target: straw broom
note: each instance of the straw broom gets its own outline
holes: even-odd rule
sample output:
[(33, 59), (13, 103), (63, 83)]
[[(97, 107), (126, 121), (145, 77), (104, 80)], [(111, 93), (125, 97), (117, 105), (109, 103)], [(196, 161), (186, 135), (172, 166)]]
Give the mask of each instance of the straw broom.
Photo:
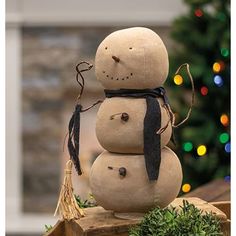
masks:
[(60, 216), (65, 220), (78, 219), (85, 216), (84, 212), (83, 211), (78, 205), (73, 192), (72, 177), (72, 167), (73, 163), (70, 159), (66, 164), (64, 179), (61, 189), (56, 209), (54, 215), (55, 216), (59, 213)]

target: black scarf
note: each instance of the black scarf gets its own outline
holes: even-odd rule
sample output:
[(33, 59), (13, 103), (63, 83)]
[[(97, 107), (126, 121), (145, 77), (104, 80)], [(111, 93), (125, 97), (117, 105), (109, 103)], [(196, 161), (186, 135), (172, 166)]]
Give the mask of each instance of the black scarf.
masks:
[(78, 103), (75, 107), (75, 109), (71, 118), (69, 122), (68, 129), (68, 136), (69, 134), (67, 146), (68, 148), (69, 154), (77, 172), (80, 176), (82, 173), (79, 157), (79, 151), (80, 145), (79, 147), (80, 141), (80, 114), (82, 111), (82, 106), (79, 104)]
[(160, 146), (161, 138), (160, 134), (155, 133), (161, 128), (161, 114), (160, 105), (156, 98), (161, 96), (163, 99), (165, 104), (168, 104), (168, 101), (166, 95), (165, 89), (163, 87), (159, 87), (155, 89), (130, 89), (108, 90), (104, 90), (105, 94), (107, 98), (118, 97), (144, 98), (146, 99), (147, 108), (144, 120), (144, 130), (143, 134), (144, 144), (144, 153), (146, 169), (148, 176), (150, 181), (158, 179), (159, 173), (159, 169), (161, 161), (161, 150)]

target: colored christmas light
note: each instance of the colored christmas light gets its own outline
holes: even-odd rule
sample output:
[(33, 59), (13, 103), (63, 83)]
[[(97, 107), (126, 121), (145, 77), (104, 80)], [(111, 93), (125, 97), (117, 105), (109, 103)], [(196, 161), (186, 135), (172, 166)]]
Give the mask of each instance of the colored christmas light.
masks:
[(224, 57), (228, 57), (229, 55), (229, 50), (226, 48), (221, 48), (221, 55)]
[(191, 189), (191, 185), (187, 183), (182, 186), (182, 191), (185, 193), (189, 192)]
[(183, 144), (183, 148), (185, 152), (190, 152), (193, 148), (193, 144), (191, 142), (187, 142)]
[(203, 11), (200, 9), (196, 9), (194, 13), (196, 17), (202, 17), (203, 15)]
[(215, 62), (213, 65), (213, 67), (212, 67), (214, 72), (216, 73), (220, 72), (221, 68), (221, 66), (219, 62)]
[(230, 176), (225, 176), (224, 178), (225, 182), (230, 182), (231, 178)]
[(200, 91), (203, 96), (206, 96), (208, 93), (208, 88), (206, 86), (202, 86), (204, 87), (201, 87)]
[(229, 119), (227, 115), (226, 114), (222, 114), (220, 118), (220, 121), (222, 125), (226, 127), (226, 125), (227, 127), (229, 123)]
[(217, 18), (221, 21), (224, 22), (226, 19), (226, 15), (224, 13), (220, 12), (217, 14)]
[(231, 145), (229, 141), (225, 146), (225, 151), (228, 153), (230, 153), (231, 149)]
[(223, 80), (221, 76), (217, 75), (215, 75), (214, 78), (214, 83), (219, 87), (221, 87), (223, 84)]
[(227, 143), (229, 140), (229, 134), (227, 133), (222, 133), (219, 137), (220, 142), (223, 144)]
[(220, 67), (220, 71), (223, 71), (225, 69), (225, 65), (224, 61), (219, 61)]
[(205, 145), (202, 145), (198, 146), (197, 150), (197, 154), (200, 156), (204, 156), (206, 154), (207, 150), (207, 149)]
[(174, 83), (177, 85), (181, 85), (183, 82), (183, 77), (180, 75), (175, 75), (174, 78)]

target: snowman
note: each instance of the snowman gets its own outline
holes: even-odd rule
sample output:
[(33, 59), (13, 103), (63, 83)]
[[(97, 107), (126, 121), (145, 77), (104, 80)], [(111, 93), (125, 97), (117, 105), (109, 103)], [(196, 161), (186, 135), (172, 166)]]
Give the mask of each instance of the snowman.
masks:
[(98, 204), (107, 210), (111, 210), (118, 214), (141, 214), (145, 213), (155, 206), (164, 208), (177, 197), (182, 183), (182, 169), (178, 158), (174, 152), (166, 146), (170, 140), (172, 133), (171, 116), (166, 108), (167, 102), (163, 85), (167, 77), (169, 66), (167, 49), (161, 39), (156, 33), (149, 29), (141, 27), (135, 27), (117, 31), (107, 36), (98, 47), (95, 60), (95, 69), (96, 77), (104, 87), (106, 98), (101, 105), (97, 114), (96, 129), (96, 134), (99, 142), (105, 150), (95, 161), (92, 166), (90, 176), (90, 184), (92, 192)]

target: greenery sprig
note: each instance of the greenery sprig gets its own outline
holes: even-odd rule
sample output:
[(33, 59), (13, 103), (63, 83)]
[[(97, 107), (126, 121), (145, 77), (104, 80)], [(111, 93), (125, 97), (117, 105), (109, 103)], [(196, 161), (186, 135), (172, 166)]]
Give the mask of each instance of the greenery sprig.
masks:
[(77, 204), (78, 204), (80, 208), (84, 208), (95, 207), (96, 205), (96, 203), (92, 195), (89, 196), (89, 199), (84, 200), (83, 201), (79, 195), (75, 195), (75, 200), (76, 198)]
[(52, 225), (46, 225), (45, 223), (45, 232), (48, 232), (53, 228)]
[(221, 231), (219, 218), (218, 220), (215, 215), (208, 213), (202, 215), (202, 211), (197, 208), (192, 204), (185, 200), (184, 199), (183, 206), (179, 209), (173, 208), (173, 207), (162, 209), (158, 207), (154, 209), (144, 216), (144, 218), (138, 226), (131, 228), (129, 232), (129, 236), (219, 236), (224, 234)]

